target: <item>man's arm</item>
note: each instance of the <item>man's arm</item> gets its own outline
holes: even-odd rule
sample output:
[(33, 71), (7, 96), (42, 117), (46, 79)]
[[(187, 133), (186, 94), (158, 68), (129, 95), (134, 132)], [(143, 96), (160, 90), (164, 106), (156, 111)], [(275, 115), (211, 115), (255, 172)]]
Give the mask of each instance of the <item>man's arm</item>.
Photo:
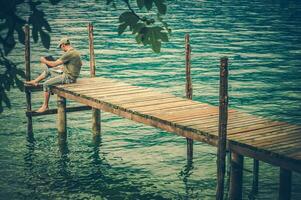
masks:
[(58, 59), (55, 61), (49, 61), (47, 60), (43, 57), (40, 58), (41, 63), (46, 64), (51, 67), (55, 67), (59, 65), (63, 64), (63, 61), (59, 59)]

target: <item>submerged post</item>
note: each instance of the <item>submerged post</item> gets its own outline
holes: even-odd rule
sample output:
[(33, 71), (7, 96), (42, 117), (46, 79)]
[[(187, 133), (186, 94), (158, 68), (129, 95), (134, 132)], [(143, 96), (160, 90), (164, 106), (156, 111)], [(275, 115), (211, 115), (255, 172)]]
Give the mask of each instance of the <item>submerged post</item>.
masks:
[[(31, 77), (30, 66), (30, 28), (28, 24), (26, 24), (24, 28), (25, 36), (25, 75), (26, 81), (30, 81)], [(28, 135), (32, 135), (33, 130), (32, 125), (32, 117), (31, 115), (27, 115), (27, 131)], [(31, 91), (25, 90), (26, 97), (27, 111), (31, 111)]]
[[(94, 51), (93, 34), (93, 27), (92, 23), (89, 23), (88, 28), (89, 38), (89, 42), (90, 60), (90, 75), (91, 77), (95, 77), (95, 60)], [(95, 135), (101, 134), (100, 133), (101, 127), (101, 113), (99, 109), (92, 108), (92, 130)]]
[(255, 159), (253, 159), (253, 180), (252, 187), (252, 191), (254, 195), (258, 193), (258, 184), (259, 168), (259, 161)]
[(228, 110), (228, 58), (224, 57), (220, 59), (220, 79), (219, 100), (219, 118), (218, 137), (217, 162), (217, 178), (216, 199), (218, 200), (222, 200), (224, 195), (224, 181), (225, 171), (226, 163), (225, 165), (226, 149), (227, 130)]
[(65, 98), (58, 95), (57, 96), (57, 125), (59, 136), (59, 138), (65, 140), (67, 135), (67, 128), (66, 113), (66, 100)]
[[(189, 34), (186, 34), (185, 39), (185, 49), (186, 57), (185, 55), (186, 76), (186, 88), (185, 86), (186, 92), (186, 98), (191, 100), (192, 98), (192, 90), (191, 71), (191, 52), (190, 39)], [(188, 162), (191, 162), (193, 158), (193, 140), (189, 138), (185, 138), (187, 139), (187, 156)]]
[(242, 193), (243, 167), (243, 156), (235, 152), (232, 152), (231, 155), (231, 164), (230, 183), (230, 190), (229, 195), (231, 200), (241, 200), (242, 198)]
[(279, 200), (290, 200), (291, 198), (291, 185), (292, 179), (291, 181), (292, 172), (289, 170), (285, 170), (287, 169), (280, 168), (280, 172), (279, 189)]

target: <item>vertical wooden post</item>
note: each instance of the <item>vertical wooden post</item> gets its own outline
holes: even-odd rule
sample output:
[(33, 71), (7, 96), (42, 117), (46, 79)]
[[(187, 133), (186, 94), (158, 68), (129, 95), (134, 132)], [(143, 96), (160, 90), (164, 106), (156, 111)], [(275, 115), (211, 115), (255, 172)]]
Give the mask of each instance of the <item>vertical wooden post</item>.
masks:
[(219, 100), (219, 122), (218, 135), (219, 139), (218, 140), (217, 161), (217, 178), (216, 199), (218, 200), (222, 200), (224, 195), (224, 180), (226, 164), (225, 165), (226, 149), (227, 130), (228, 110), (228, 58), (224, 57), (220, 59), (220, 79)]
[[(93, 31), (93, 27), (92, 23), (89, 23), (88, 28), (89, 38), (89, 42), (90, 60), (90, 75), (91, 77), (95, 77), (95, 58), (94, 54)], [(99, 109), (92, 108), (92, 130), (95, 135), (96, 135), (100, 134), (101, 128), (101, 113)]]
[(57, 96), (57, 125), (59, 136), (60, 139), (65, 140), (67, 135), (67, 127), (66, 110), (66, 100), (65, 98), (58, 95)]
[[(185, 89), (186, 93), (186, 98), (188, 99), (192, 99), (192, 90), (191, 71), (191, 52), (190, 39), (189, 34), (186, 34), (185, 39), (185, 44), (186, 60), (185, 64), (186, 68), (186, 85)], [(187, 156), (188, 162), (191, 162), (193, 158), (193, 140), (189, 138), (185, 138), (187, 139)]]
[(280, 168), (280, 173), (279, 190), (279, 200), (290, 200), (291, 198), (291, 185), (292, 179), (291, 181), (292, 172), (289, 170), (285, 170), (287, 169)]
[(252, 187), (252, 191), (254, 195), (258, 193), (258, 184), (259, 168), (259, 161), (255, 159), (253, 159), (253, 180)]
[[(30, 81), (31, 77), (30, 66), (30, 28), (28, 24), (26, 24), (24, 28), (25, 36), (25, 75), (26, 81)], [(32, 117), (31, 115), (27, 115), (27, 132), (29, 136), (32, 136), (33, 131), (32, 124)], [(25, 90), (26, 97), (27, 111), (31, 111), (31, 92), (27, 90)]]
[(243, 156), (234, 152), (232, 152), (231, 155), (231, 164), (230, 183), (230, 199), (233, 200), (240, 200), (242, 199), (242, 195), (243, 171)]

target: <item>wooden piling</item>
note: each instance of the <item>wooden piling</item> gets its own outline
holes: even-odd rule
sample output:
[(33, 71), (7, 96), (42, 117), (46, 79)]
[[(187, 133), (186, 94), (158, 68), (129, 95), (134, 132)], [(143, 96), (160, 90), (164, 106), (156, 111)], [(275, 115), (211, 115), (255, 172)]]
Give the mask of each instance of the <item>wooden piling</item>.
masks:
[(231, 155), (231, 164), (230, 183), (230, 187), (229, 196), (231, 200), (241, 200), (242, 198), (242, 192), (243, 174), (243, 161), (244, 157), (241, 155), (235, 152), (232, 152)]
[[(26, 81), (30, 81), (31, 80), (30, 63), (30, 28), (28, 24), (26, 24), (24, 28), (25, 36), (25, 75)], [(27, 112), (30, 112), (32, 108), (31, 103), (31, 91), (29, 91), (25, 90), (26, 98)], [(32, 116), (30, 115), (28, 116), (27, 117), (27, 132), (29, 136), (31, 136), (33, 132), (32, 121)]]
[(285, 168), (280, 168), (280, 172), (279, 189), (279, 200), (290, 200), (291, 198), (291, 192), (292, 172), (289, 170), (283, 169)]
[[(186, 68), (186, 85), (185, 89), (186, 93), (186, 98), (188, 99), (192, 99), (192, 89), (191, 70), (191, 53), (190, 38), (189, 34), (186, 34), (185, 39), (185, 49), (186, 57), (185, 55), (186, 60), (185, 64)], [(191, 162), (193, 158), (193, 140), (189, 138), (185, 138), (187, 139), (187, 158), (189, 162)]]
[(259, 161), (255, 159), (253, 159), (253, 175), (252, 190), (252, 191), (255, 196), (258, 192), (258, 185), (259, 169)]
[[(89, 23), (88, 28), (89, 38), (89, 42), (90, 60), (90, 75), (91, 77), (95, 77), (95, 62), (94, 49), (94, 45), (93, 40), (94, 42), (93, 31), (93, 27), (92, 23)], [(99, 109), (92, 108), (92, 130), (95, 135), (96, 135), (100, 134), (101, 128), (101, 113)]]
[(67, 133), (67, 127), (66, 110), (66, 100), (65, 98), (58, 95), (57, 96), (57, 127), (59, 135), (59, 138), (64, 139), (66, 139)]
[(219, 116), (218, 133), (218, 137), (217, 162), (217, 178), (216, 199), (218, 200), (222, 200), (224, 195), (224, 182), (226, 163), (225, 165), (226, 149), (227, 130), (228, 110), (228, 58), (224, 57), (220, 59), (220, 79), (219, 100)]

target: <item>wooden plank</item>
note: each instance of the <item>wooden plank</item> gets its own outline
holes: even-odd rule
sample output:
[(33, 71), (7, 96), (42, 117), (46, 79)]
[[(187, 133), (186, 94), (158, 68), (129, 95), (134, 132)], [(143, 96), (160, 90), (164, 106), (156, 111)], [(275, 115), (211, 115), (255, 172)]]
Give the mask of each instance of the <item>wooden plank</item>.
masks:
[(84, 85), (72, 88), (70, 89), (69, 87), (68, 90), (71, 91), (81, 93), (83, 91), (96, 91), (100, 90), (103, 91), (107, 91), (111, 90), (112, 91), (118, 89), (125, 89), (131, 87), (125, 84), (113, 84), (115, 85), (110, 84), (106, 84), (98, 85), (93, 84), (91, 85)]
[(160, 106), (148, 106), (135, 108), (133, 108), (139, 112), (144, 112), (160, 110), (163, 111), (161, 110), (166, 110), (174, 108), (176, 108), (184, 106), (198, 105), (199, 104), (187, 101), (181, 101), (179, 102), (173, 103)]
[(216, 145), (216, 136), (212, 135), (209, 135), (205, 132), (187, 127), (175, 126), (166, 121), (151, 116), (147, 116), (141, 113), (135, 112), (131, 112), (124, 110), (121, 108), (117, 108), (113, 105), (96, 99), (86, 98), (70, 93), (62, 91), (57, 88), (54, 88), (54, 92), (57, 94), (69, 99), (74, 100), (87, 105), (103, 110), (103, 111), (112, 113), (131, 120), (141, 123), (153, 126), (164, 130), (170, 132), (199, 141), (202, 141), (212, 145)]
[[(26, 114), (28, 116), (39, 116), (53, 114), (57, 114), (57, 109), (50, 109), (46, 111), (41, 113), (38, 113), (34, 111), (27, 111)], [(89, 106), (79, 106), (77, 107), (70, 107), (66, 108), (66, 112), (74, 112), (87, 110), (91, 110), (91, 107)]]
[[(261, 122), (261, 119), (257, 119), (252, 121), (252, 122), (245, 120), (242, 116), (238, 115), (237, 114), (230, 111), (228, 113), (230, 114), (229, 117), (228, 129), (231, 129), (235, 127), (241, 127), (249, 125), (257, 122)], [(218, 112), (212, 112), (207, 116), (212, 118), (212, 126), (209, 127), (217, 128), (216, 127), (218, 122), (218, 118), (219, 114)], [(201, 124), (203, 124), (204, 123), (198, 120), (200, 119), (194, 118), (196, 119), (188, 120), (187, 119), (188, 123), (184, 122), (186, 125), (195, 126)], [(232, 114), (234, 115), (231, 115)]]
[(258, 149), (249, 145), (244, 144), (234, 141), (230, 141), (228, 142), (229, 148), (229, 150), (237, 152), (242, 155), (254, 158), (276, 166), (279, 166), (285, 169), (296, 171), (301, 173), (301, 161), (298, 161), (288, 157), (287, 156), (272, 152), (262, 149)]
[(145, 91), (147, 92), (139, 93), (133, 93), (122, 95), (117, 95), (118, 97), (117, 99), (116, 94), (109, 96), (111, 95), (97, 95), (93, 96), (93, 98), (98, 99), (100, 99), (104, 101), (111, 102), (113, 98), (114, 99), (125, 100), (132, 99), (136, 97), (138, 98), (143, 97), (155, 97), (159, 95), (155, 93), (150, 91)]
[(240, 139), (239, 141), (250, 144), (257, 145), (266, 145), (272, 143), (273, 143), (273, 141), (287, 138), (290, 134), (291, 132), (292, 134), (295, 130), (294, 129), (289, 132), (279, 132), (275, 131), (273, 132), (268, 132), (264, 133), (264, 135), (260, 137), (260, 135), (257, 135), (252, 138), (251, 137), (244, 139)]
[(201, 105), (197, 105), (196, 103), (196, 105), (180, 106), (182, 107), (170, 108), (166, 109), (158, 110), (143, 112), (145, 114), (154, 116), (158, 117), (163, 118), (173, 115), (176, 115), (177, 113), (184, 112), (189, 112), (191, 110), (197, 111), (198, 110), (202, 110), (203, 108), (203, 106)]
[(159, 116), (162, 118), (167, 119), (172, 121), (181, 118), (186, 118), (198, 116), (202, 114), (202, 113), (211, 112), (216, 112), (217, 110), (216, 108), (211, 106), (205, 105), (193, 105), (195, 106), (187, 107), (180, 107), (179, 109), (175, 109), (165, 112), (160, 113), (157, 115), (155, 116)]
[(300, 136), (299, 138), (295, 138), (295, 142), (290, 144), (285, 144), (281, 145), (271, 148), (266, 148), (271, 151), (280, 153), (285, 155), (289, 153), (294, 152), (300, 149), (301, 148), (300, 144), (301, 146), (301, 141)]
[(170, 97), (169, 98), (165, 98), (161, 99), (162, 98), (156, 99), (155, 99), (147, 101), (143, 101), (127, 103), (121, 103), (120, 105), (124, 107), (131, 108), (147, 106), (158, 105), (164, 103), (170, 103), (179, 101), (183, 101), (183, 99), (182, 98)]
[(294, 129), (290, 132), (280, 132), (282, 133), (276, 132), (270, 133), (265, 135), (261, 137), (251, 138), (243, 140), (239, 140), (239, 141), (250, 144), (258, 146), (266, 146), (272, 143), (276, 143), (275, 142), (279, 143), (279, 141), (287, 141), (291, 139), (293, 136), (293, 138), (301, 134), (298, 133), (297, 135), (293, 133), (295, 133), (295, 129)]
[(280, 126), (286, 123), (280, 122), (265, 122), (263, 123), (252, 125), (245, 127), (239, 128), (241, 127), (236, 128), (236, 127), (232, 129), (229, 130), (229, 135), (234, 134), (242, 133), (243, 132), (247, 132), (255, 130), (258, 130), (270, 127), (275, 127)]
[(82, 78), (77, 80), (76, 83), (68, 84), (66, 84), (56, 85), (56, 88), (61, 88), (70, 89), (80, 87), (84, 85), (94, 85), (98, 83), (101, 84), (105, 84), (109, 83), (111, 84), (115, 84), (122, 83), (120, 84), (125, 84), (127, 83), (116, 81), (118, 80), (111, 79), (107, 79), (99, 77), (94, 77), (96, 78)]
[(292, 152), (287, 155), (290, 157), (296, 157), (296, 159), (301, 159), (301, 149), (298, 151)]
[(126, 104), (132, 104), (139, 103), (150, 102), (160, 100), (173, 99), (175, 98), (171, 96), (167, 96), (159, 97), (157, 95), (153, 96), (155, 95), (147, 96), (149, 95), (146, 95), (142, 96), (135, 96), (137, 97), (133, 96), (127, 98), (115, 99), (110, 100), (110, 102), (114, 104), (118, 104), (124, 106)]
[(146, 91), (147, 92), (151, 90), (146, 89), (132, 88), (129, 88), (125, 89), (109, 90), (101, 90), (87, 91), (83, 91), (78, 94), (94, 97), (93, 96), (108, 94), (113, 94), (117, 95), (120, 94), (124, 94), (132, 92), (137, 92), (137, 93), (142, 91)]
[(258, 138), (262, 138), (264, 136), (272, 134), (279, 132), (281, 133), (282, 132), (293, 130), (297, 129), (295, 128), (297, 127), (293, 127), (290, 125), (281, 125), (283, 126), (275, 127), (269, 127), (264, 129), (253, 131), (245, 132), (241, 134), (236, 134), (228, 136), (232, 139), (241, 140), (239, 141), (254, 139)]
[(168, 102), (155, 105), (154, 104), (150, 105), (142, 106), (130, 107), (130, 109), (133, 109), (139, 111), (145, 111), (157, 109), (173, 107), (177, 106), (186, 105), (192, 105), (195, 103), (192, 103), (184, 99), (180, 99), (172, 102)]
[(108, 93), (104, 92), (105, 93), (86, 94), (80, 94), (80, 96), (84, 96), (92, 98), (99, 99), (110, 97), (119, 98), (125, 97), (133, 95), (142, 95), (147, 94), (150, 92), (146, 90), (130, 90), (132, 91), (128, 91), (120, 92), (121, 91), (116, 92), (112, 92)]

